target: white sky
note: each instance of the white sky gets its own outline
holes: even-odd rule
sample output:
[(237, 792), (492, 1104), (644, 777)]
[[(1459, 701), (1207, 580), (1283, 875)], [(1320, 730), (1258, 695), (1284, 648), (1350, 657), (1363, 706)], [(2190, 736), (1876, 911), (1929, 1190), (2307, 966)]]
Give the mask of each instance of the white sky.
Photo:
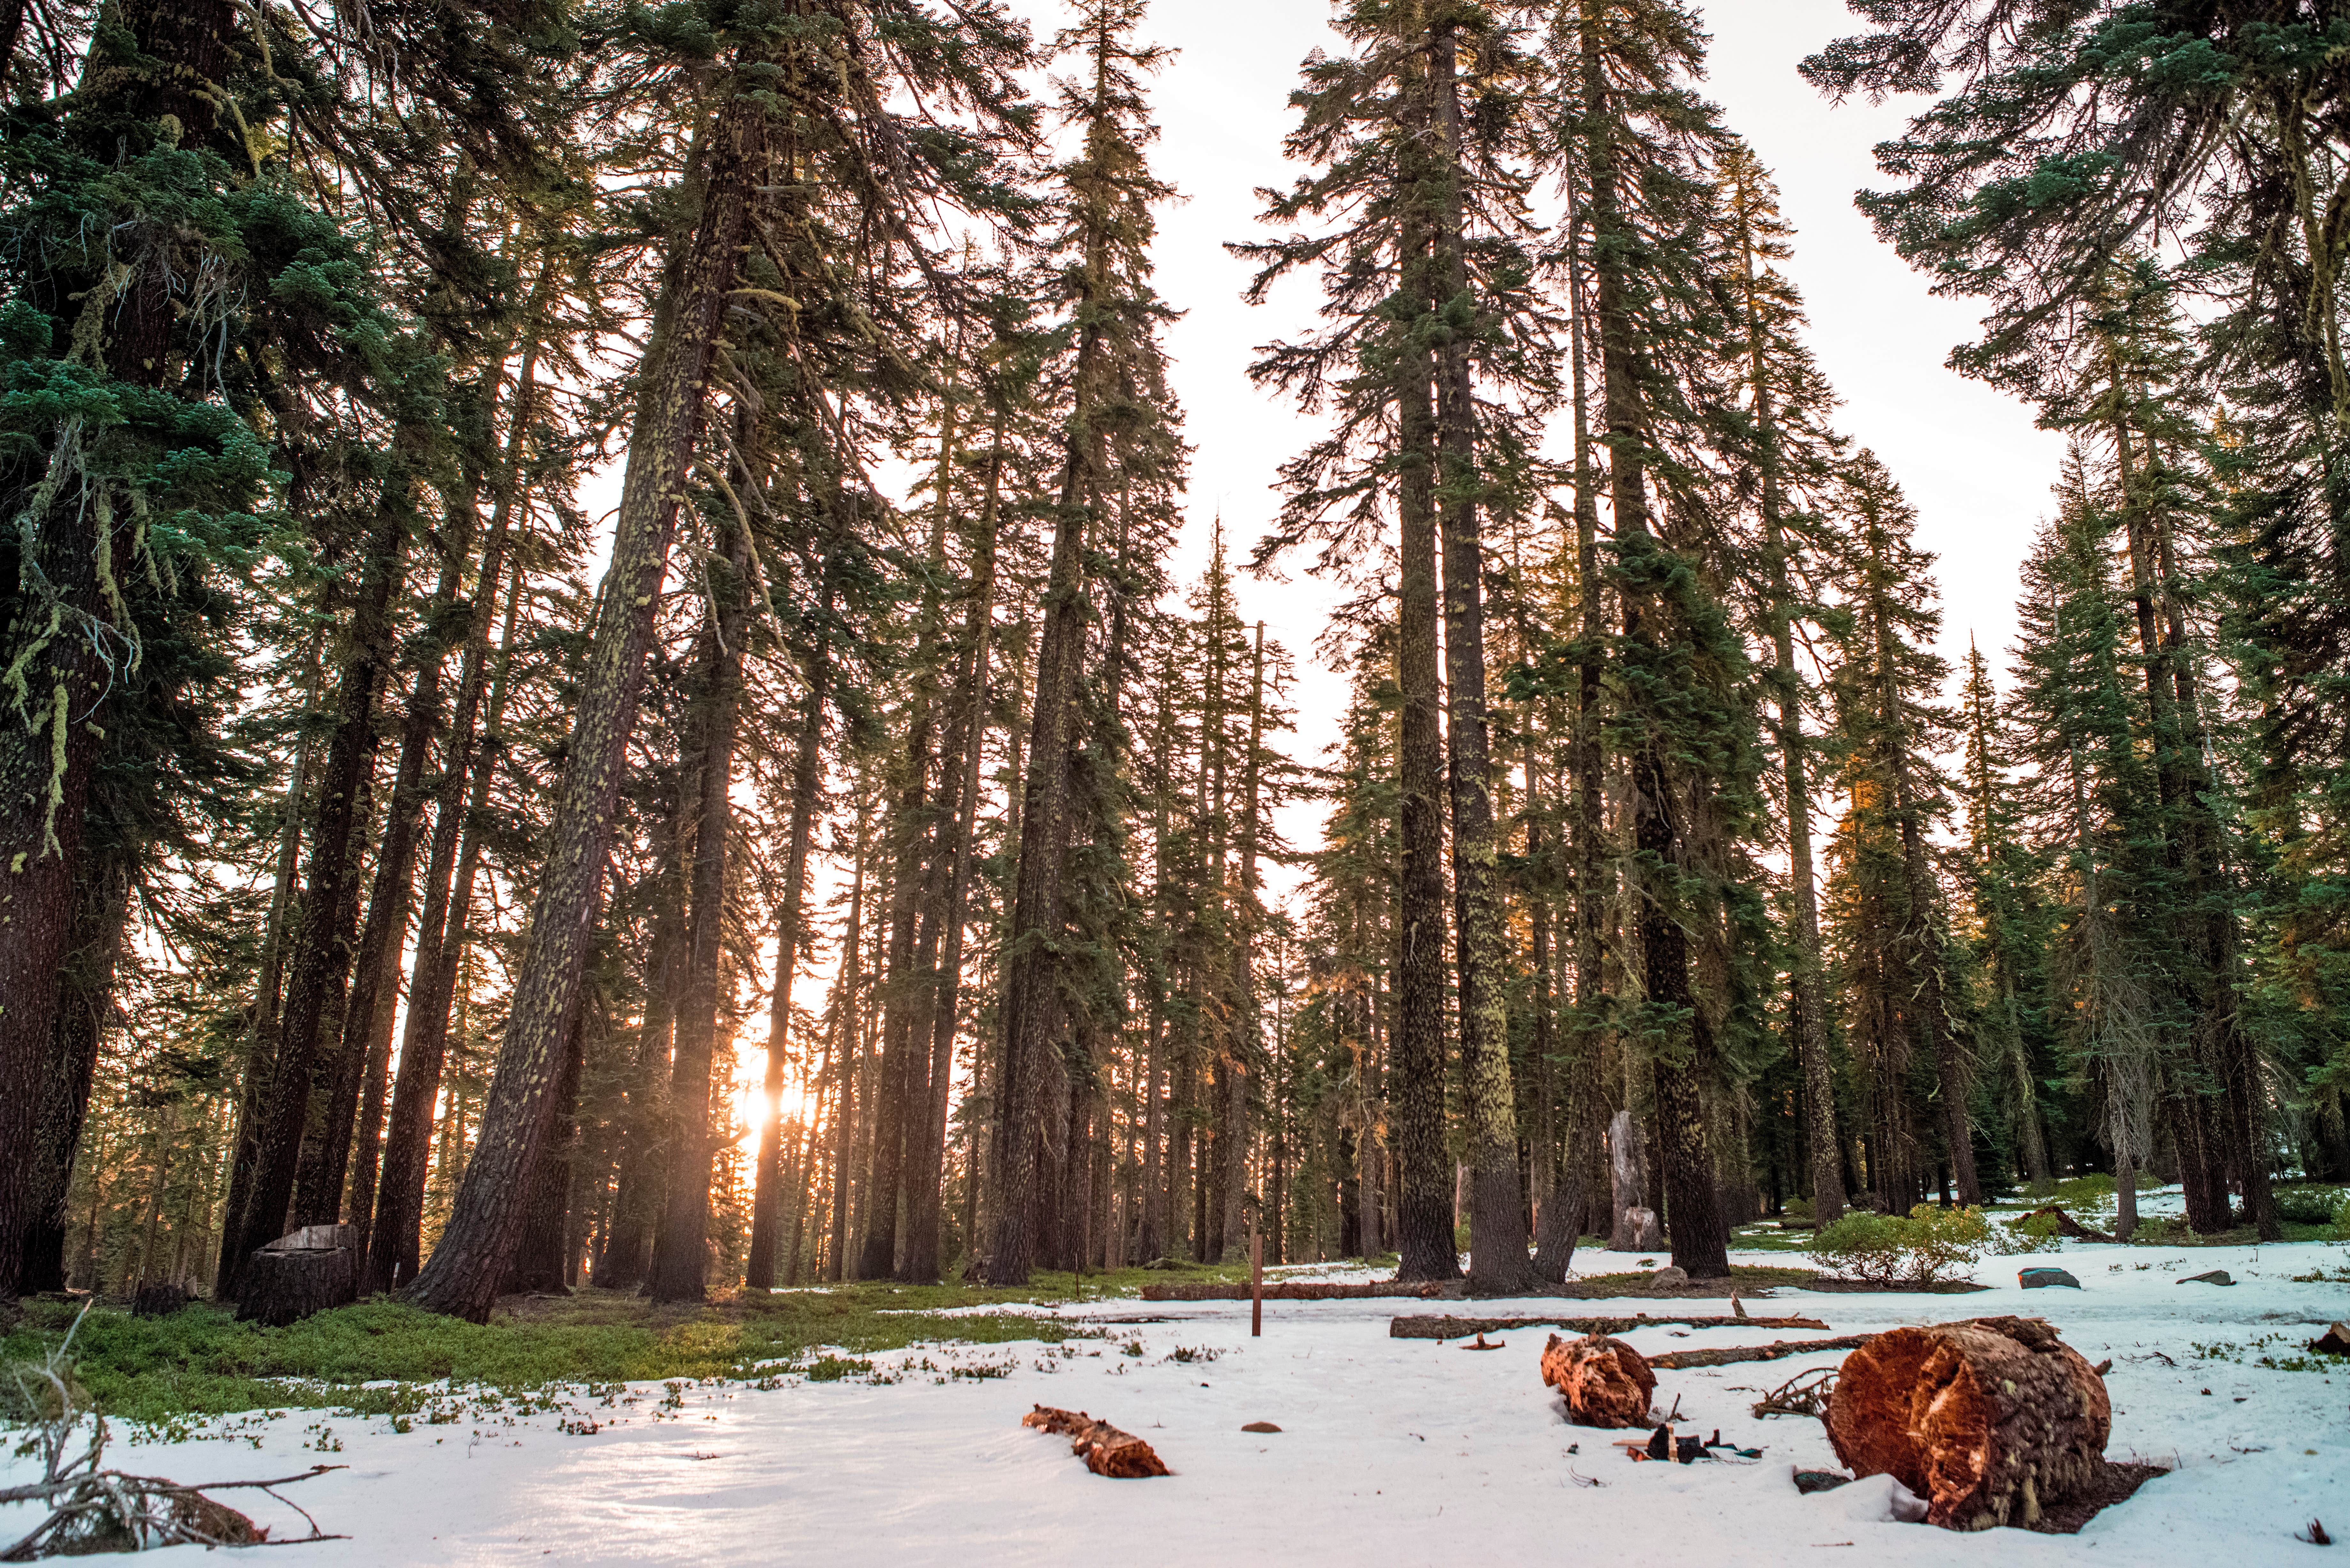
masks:
[[(1957, 662), (1971, 628), (1999, 669), (2012, 631), (2017, 569), (2054, 476), (2062, 446), (2021, 403), (1944, 369), (1949, 349), (1972, 335), (1979, 315), (1972, 302), (1937, 300), (1852, 207), (1854, 191), (1879, 181), (1869, 151), (1924, 100), (1831, 108), (1795, 72), (1800, 58), (1857, 25), (1837, 0), (1738, 0), (1702, 6), (1715, 38), (1709, 90), (1775, 174), (1797, 236), (1790, 271), (1808, 299), (1815, 353), (1845, 400), (1843, 427), (1883, 458), (1920, 512), (1920, 545), (1938, 555), (1947, 612), (1944, 653)], [(1244, 374), (1257, 345), (1305, 327), (1319, 296), (1301, 281), (1255, 310), (1239, 300), (1250, 269), (1222, 249), (1225, 242), (1259, 236), (1257, 188), (1290, 182), (1280, 143), (1295, 120), (1286, 100), (1306, 53), (1332, 41), (1324, 0), (1158, 0), (1143, 33), (1180, 51), (1154, 86), (1162, 134), (1151, 155), (1157, 171), (1187, 198), (1163, 213), (1155, 254), (1161, 295), (1188, 315), (1169, 334), (1176, 384), (1193, 447), (1188, 533), (1174, 567), (1180, 580), (1198, 574), (1211, 521), (1220, 508), (1235, 554), (1243, 553), (1275, 512), (1277, 467), (1309, 438), (1312, 428), (1281, 400), (1257, 394)], [(1343, 687), (1309, 657), (1336, 591), (1299, 573), (1285, 582), (1239, 581), (1241, 608), (1300, 658), (1298, 755), (1319, 761), (1343, 711)], [(1294, 807), (1284, 828), (1301, 848), (1314, 841), (1322, 807)], [(1056, 0), (1023, 0), (1019, 6), (1046, 36), (1066, 13)]]

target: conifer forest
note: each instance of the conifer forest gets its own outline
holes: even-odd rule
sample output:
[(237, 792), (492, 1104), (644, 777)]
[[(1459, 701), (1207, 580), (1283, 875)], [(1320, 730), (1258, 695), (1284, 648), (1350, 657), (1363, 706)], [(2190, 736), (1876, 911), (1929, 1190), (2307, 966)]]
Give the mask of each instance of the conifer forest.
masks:
[[(515, 1293), (611, 1291), (671, 1303), (840, 1281), (1008, 1285), (1163, 1262), (1353, 1260), (1497, 1296), (1558, 1285), (1578, 1246), (1654, 1250), (1699, 1281), (1729, 1277), (1731, 1232), (1763, 1217), (1962, 1205), (2109, 1173), (2127, 1241), (2141, 1176), (2178, 1184), (2193, 1232), (2281, 1238), (2277, 1182), (2350, 1179), (2350, 16), (2342, 0), (1865, 0), (1802, 68), (1814, 99), (1904, 106), (1860, 208), (1884, 244), (1979, 325), (1950, 366), (2029, 410), (2065, 454), (2038, 515), (1979, 520), (2022, 550), (1997, 639), (1950, 626), (1918, 511), (1816, 358), (1775, 171), (1710, 96), (1707, 22), (1693, 0), (1335, 0), (1328, 43), (1291, 74), (1283, 170), (1221, 254), (1256, 300), (1306, 300), (1220, 394), (1296, 436), (1267, 490), (1200, 494), (1169, 336), (1195, 305), (1160, 275), (1171, 180), (1154, 100), (1175, 57), (1139, 0), (0, 0), (0, 1294), (245, 1296), (267, 1244), (303, 1226), (355, 1226), (361, 1292), (475, 1323)], [(1337, 607), (1304, 638), (1243, 607), (1309, 589)]]

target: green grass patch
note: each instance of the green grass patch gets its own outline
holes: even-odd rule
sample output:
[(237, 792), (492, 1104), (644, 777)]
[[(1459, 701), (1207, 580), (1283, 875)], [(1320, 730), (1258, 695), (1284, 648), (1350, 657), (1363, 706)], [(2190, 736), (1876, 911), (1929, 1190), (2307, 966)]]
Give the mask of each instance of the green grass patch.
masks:
[(1814, 1233), (1811, 1230), (1783, 1231), (1775, 1220), (1768, 1220), (1733, 1230), (1730, 1244), (1735, 1251), (1803, 1253), (1807, 1250)]
[[(987, 1345), (1105, 1336), (1103, 1332), (1011, 1313), (941, 1316), (941, 1309), (1014, 1302), (1082, 1303), (1130, 1296), (1138, 1284), (1165, 1274), (1138, 1270), (1089, 1277), (1042, 1274), (1028, 1289), (866, 1284), (758, 1295), (738, 1293), (699, 1306), (657, 1307), (631, 1293), (597, 1291), (513, 1302), (484, 1324), (469, 1324), (379, 1298), (276, 1328), (236, 1322), (230, 1309), (198, 1302), (168, 1317), (140, 1318), (111, 1305), (93, 1308), (73, 1342), (75, 1373), (101, 1412), (139, 1428), (172, 1431), (187, 1422), (265, 1409), (313, 1408), (433, 1422), (456, 1419), (451, 1402), (463, 1397), (552, 1409), (555, 1393), (634, 1382), (765, 1381), (787, 1376), (833, 1380), (871, 1371), (865, 1356), (921, 1344)], [(64, 1335), (80, 1307), (72, 1302), (27, 1301), (24, 1318), (0, 1343), (0, 1361), (35, 1360)], [(1245, 1272), (1219, 1267), (1186, 1272), (1189, 1278)]]

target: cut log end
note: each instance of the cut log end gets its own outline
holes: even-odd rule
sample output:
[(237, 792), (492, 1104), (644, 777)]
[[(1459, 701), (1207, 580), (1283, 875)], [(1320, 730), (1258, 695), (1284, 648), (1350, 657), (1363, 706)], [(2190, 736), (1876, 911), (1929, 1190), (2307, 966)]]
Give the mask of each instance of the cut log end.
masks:
[(1092, 1473), (1114, 1479), (1138, 1479), (1171, 1474), (1147, 1441), (1081, 1412), (1038, 1406), (1023, 1417), (1023, 1424), (1052, 1434), (1070, 1436), (1072, 1453), (1083, 1459)]
[(1655, 1376), (1640, 1353), (1622, 1341), (1598, 1334), (1570, 1341), (1552, 1334), (1540, 1358), (1543, 1380), (1564, 1395), (1570, 1422), (1596, 1428), (1646, 1426), (1655, 1389)]
[(362, 1261), (356, 1225), (305, 1226), (255, 1251), (248, 1260), (238, 1287), (238, 1319), (280, 1327), (323, 1310), (349, 1304), (358, 1299)]
[(2043, 1322), (2009, 1317), (1894, 1330), (1870, 1338), (1846, 1357), (1828, 1403), (1825, 1426), (1839, 1459), (1856, 1475), (1887, 1473), (1929, 1501), (1929, 1522), (1959, 1531), (2036, 1523), (2047, 1507), (2092, 1486), (2101, 1471), (2112, 1412), (2102, 1377)]

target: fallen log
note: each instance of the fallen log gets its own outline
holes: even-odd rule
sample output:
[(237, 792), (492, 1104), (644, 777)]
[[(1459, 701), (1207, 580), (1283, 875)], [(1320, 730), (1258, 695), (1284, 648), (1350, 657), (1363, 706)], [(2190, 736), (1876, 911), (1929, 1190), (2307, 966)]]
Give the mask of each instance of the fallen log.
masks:
[(2048, 1205), (2022, 1216), (2019, 1220), (2048, 1216), (2054, 1217), (2058, 1234), (2062, 1237), (2119, 1245), (2116, 1236), (2082, 1226), (2064, 1209), (2053, 1205)]
[(2004, 1317), (1892, 1330), (1874, 1336), (1845, 1359), (1825, 1419), (1836, 1455), (1856, 1476), (1887, 1472), (1929, 1502), (1929, 1522), (1958, 1531), (2037, 1524), (2049, 1508), (2095, 1487), (2104, 1472), (2103, 1450), (2111, 1428), (2111, 1407), (2102, 1377), (2043, 1321)]
[(1565, 1397), (1569, 1420), (1576, 1425), (1596, 1428), (1638, 1427), (1648, 1423), (1656, 1381), (1642, 1354), (1620, 1340), (1596, 1334), (1570, 1341), (1550, 1334), (1540, 1360), (1544, 1384), (1555, 1388)]
[[(1321, 1282), (1267, 1282), (1263, 1289), (1263, 1301), (1307, 1301), (1396, 1297), (1419, 1299), (1440, 1298), (1447, 1294), (1447, 1286), (1440, 1282), (1409, 1283), (1383, 1281), (1360, 1283)], [(1148, 1302), (1251, 1301), (1252, 1290), (1248, 1284), (1201, 1283), (1147, 1284), (1141, 1288), (1140, 1299)]]
[(1742, 1315), (1646, 1315), (1596, 1317), (1556, 1317), (1525, 1316), (1476, 1318), (1437, 1314), (1412, 1314), (1390, 1319), (1390, 1338), (1447, 1339), (1482, 1334), (1535, 1328), (1558, 1328), (1582, 1334), (1616, 1334), (1651, 1325), (1683, 1325), (1700, 1328), (1730, 1326), (1762, 1328), (1826, 1329), (1829, 1325), (1821, 1320), (1801, 1317), (1752, 1317)]
[(1825, 1350), (1850, 1350), (1863, 1345), (1871, 1335), (1848, 1335), (1808, 1341), (1776, 1342), (1764, 1345), (1700, 1349), (1666, 1353), (1648, 1358), (1652, 1368), (1673, 1369), (1772, 1360)]
[(1054, 1434), (1072, 1437), (1071, 1452), (1083, 1459), (1092, 1473), (1115, 1479), (1136, 1479), (1170, 1475), (1170, 1471), (1147, 1441), (1087, 1414), (1037, 1405), (1021, 1423)]

